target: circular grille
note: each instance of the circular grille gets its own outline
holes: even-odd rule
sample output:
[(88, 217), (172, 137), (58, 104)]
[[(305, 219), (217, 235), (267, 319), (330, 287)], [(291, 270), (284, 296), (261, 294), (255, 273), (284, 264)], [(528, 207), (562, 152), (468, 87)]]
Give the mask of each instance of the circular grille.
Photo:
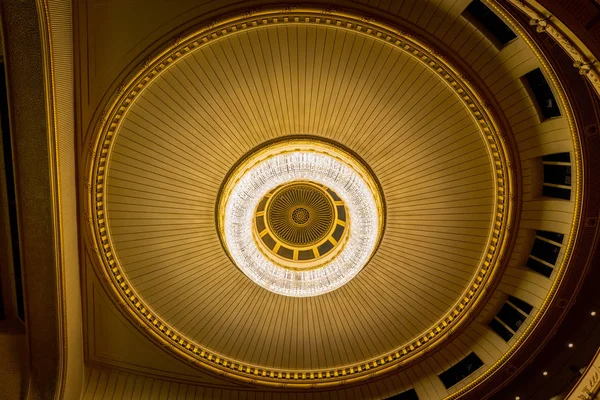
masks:
[(325, 192), (314, 186), (302, 183), (287, 185), (273, 195), (266, 209), (267, 222), (272, 232), (280, 241), (293, 246), (308, 246), (316, 243), (325, 238), (330, 231), (334, 223), (334, 206)]
[(306, 208), (300, 207), (295, 209), (292, 213), (292, 220), (297, 224), (302, 225), (306, 224), (309, 220), (310, 218), (310, 214)]

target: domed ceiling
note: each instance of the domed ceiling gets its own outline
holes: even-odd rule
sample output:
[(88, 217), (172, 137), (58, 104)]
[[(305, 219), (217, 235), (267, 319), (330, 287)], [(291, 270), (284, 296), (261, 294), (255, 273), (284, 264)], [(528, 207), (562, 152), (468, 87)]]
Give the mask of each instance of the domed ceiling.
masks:
[[(93, 236), (99, 251), (98, 268), (108, 279), (113, 297), (128, 306), (128, 317), (142, 324), (156, 342), (195, 365), (243, 382), (288, 388), (329, 387), (362, 381), (416, 364), (425, 376), (441, 373), (469, 354), (468, 345), (451, 345), (456, 332), (470, 329), (497, 349), (477, 351), (487, 371), (510, 347), (485, 326), (514, 290), (507, 286), (507, 276), (514, 288), (532, 286), (537, 299), (528, 298), (534, 316), (553, 286), (525, 271), (502, 274), (511, 258), (524, 262), (538, 226), (534, 223), (517, 233), (521, 197), (515, 169), (522, 157), (508, 141), (506, 117), (489, 107), (486, 93), (464, 79), (464, 72), (427, 41), (391, 26), (351, 13), (305, 8), (256, 11), (216, 23), (181, 37), (143, 64), (110, 103), (100, 128), (90, 174), (95, 186), (89, 205), (93, 221)], [(242, 224), (244, 217), (227, 209), (229, 190), (250, 174), (246, 160), (284, 143), (290, 155), (314, 152), (323, 144), (329, 157), (349, 157), (343, 166), (370, 181), (365, 197), (373, 196), (373, 246), (358, 243), (356, 250), (365, 263), (343, 258), (346, 244), (358, 237), (361, 220), (352, 199), (360, 190), (334, 178), (318, 178), (325, 159), (314, 161), (302, 175), (269, 172), (268, 183), (238, 203), (252, 219), (235, 233), (278, 271), (295, 285), (336, 262), (353, 272), (338, 282), (327, 274), (327, 290), (307, 292), (273, 288), (256, 277), (233, 252), (225, 223)], [(308, 270), (301, 255), (308, 241), (294, 250), (292, 227), (297, 233), (313, 218), (338, 221), (348, 230), (330, 241), (331, 249), (313, 252)], [(567, 235), (560, 255), (566, 254), (573, 214), (568, 208), (561, 233)], [(333, 237), (333, 225), (317, 220), (323, 227), (314, 243)], [(275, 248), (264, 239), (265, 225), (280, 242)], [(348, 221), (340, 218), (334, 206), (347, 207)], [(302, 186), (280, 197), (281, 185)], [(269, 225), (268, 218), (279, 219), (280, 228)], [(427, 355), (444, 347), (433, 362)], [(281, 215), (269, 211), (270, 200)], [(280, 246), (292, 248), (286, 257)]]

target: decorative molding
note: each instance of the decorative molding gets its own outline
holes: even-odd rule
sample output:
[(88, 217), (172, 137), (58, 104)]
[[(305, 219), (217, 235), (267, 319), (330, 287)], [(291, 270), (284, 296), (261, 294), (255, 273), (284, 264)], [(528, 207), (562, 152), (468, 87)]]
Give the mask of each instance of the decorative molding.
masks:
[(590, 83), (594, 88), (600, 98), (600, 61), (591, 57), (591, 52), (581, 44), (571, 39), (576, 37), (568, 28), (563, 26), (559, 27), (558, 19), (539, 4), (532, 0), (508, 0), (511, 4), (530, 18), (530, 25), (535, 26), (538, 33), (546, 33), (557, 42), (557, 43), (570, 57), (573, 61), (573, 66), (578, 69), (579, 73), (587, 78)]
[[(583, 193), (582, 154), (580, 138), (572, 106), (560, 81), (550, 65), (546, 56), (523, 28), (513, 15), (508, 12), (500, 0), (483, 0), (487, 5), (505, 20), (532, 50), (540, 62), (542, 68), (557, 92), (557, 96), (565, 111), (574, 145), (575, 184), (572, 188), (575, 196), (574, 205), (573, 221), (561, 264), (555, 268), (557, 273), (550, 289), (539, 310), (524, 332), (503, 356), (497, 361), (484, 373), (451, 395), (446, 399), (457, 399), (469, 392), (492, 376), (498, 370), (503, 367), (505, 372), (515, 375), (523, 366), (506, 365), (510, 359), (522, 346), (527, 345), (527, 339), (540, 323), (551, 307), (562, 301), (556, 297), (561, 288), (569, 264), (573, 255), (574, 244), (583, 227), (583, 223), (581, 214)], [(512, 2), (523, 3), (528, 0), (508, 0)], [(539, 16), (538, 21), (545, 20)], [(549, 25), (542, 23), (543, 27)]]
[[(197, 31), (173, 41), (153, 58), (146, 59), (135, 73), (121, 84), (106, 110), (106, 117), (98, 123), (95, 149), (90, 151), (88, 181), (93, 183), (93, 190), (88, 194), (87, 213), (93, 216), (92, 248), (98, 251), (98, 263), (105, 278), (110, 281), (110, 290), (123, 306), (125, 313), (164, 347), (195, 365), (203, 367), (221, 376), (237, 379), (249, 384), (257, 384), (280, 388), (297, 389), (328, 388), (372, 379), (395, 370), (440, 344), (443, 338), (457, 329), (459, 323), (469, 319), (469, 310), (477, 304), (489, 283), (497, 276), (500, 260), (507, 260), (507, 244), (512, 233), (506, 230), (514, 226), (515, 206), (512, 195), (515, 185), (512, 165), (506, 142), (506, 134), (500, 130), (492, 112), (470, 83), (442, 57), (417, 38), (406, 32), (375, 21), (371, 18), (338, 11), (332, 8), (320, 9), (289, 7), (283, 10), (279, 9), (252, 10), (234, 18), (214, 21)], [(327, 370), (280, 370), (244, 364), (208, 350), (177, 332), (150, 309), (128, 281), (113, 250), (105, 212), (107, 167), (112, 147), (126, 113), (143, 89), (171, 65), (193, 51), (232, 33), (267, 25), (302, 24), (329, 26), (358, 33), (381, 41), (416, 58), (438, 76), (455, 92), (476, 121), (486, 143), (494, 167), (495, 199), (495, 225), (488, 242), (488, 252), (461, 300), (426, 333), (394, 351), (360, 363)]]
[(576, 385), (567, 396), (566, 399), (573, 400), (596, 400), (600, 398), (600, 351), (598, 351), (581, 378)]
[(37, 11), (40, 22), (42, 52), (46, 101), (46, 113), (53, 210), (57, 277), (59, 294), (58, 298), (59, 304), (57, 316), (60, 320), (60, 337), (62, 349), (60, 360), (60, 385), (56, 394), (57, 398), (71, 397), (80, 391), (83, 380), (83, 354), (82, 350), (83, 334), (81, 323), (81, 289), (79, 275), (79, 250), (76, 244), (78, 237), (76, 195), (76, 170), (68, 167), (75, 165), (74, 83), (71, 78), (74, 72), (72, 61), (73, 42), (71, 37), (72, 27), (71, 2), (64, 0), (53, 1), (45, 0), (36, 0)]
[[(82, 327), (75, 311), (66, 318), (69, 305), (77, 307), (80, 303), (78, 281), (70, 292), (65, 290), (68, 272), (78, 274), (76, 229), (70, 230), (76, 223), (76, 202), (74, 176), (76, 172), (74, 168), (60, 169), (64, 165), (73, 166), (75, 159), (73, 125), (68, 117), (75, 109), (66, 105), (74, 97), (63, 94), (73, 87), (72, 74), (61, 75), (72, 84), (56, 84), (54, 72), (62, 67), (72, 68), (72, 57), (66, 57), (67, 63), (54, 62), (53, 56), (66, 49), (56, 52), (60, 43), (73, 47), (69, 35), (60, 35), (63, 40), (52, 44), (55, 24), (51, 23), (49, 14), (53, 8), (65, 6), (59, 19), (68, 23), (60, 27), (69, 31), (70, 15), (68, 11), (71, 3), (66, 1), (45, 2), (41, 0), (26, 2), (7, 0), (0, 3), (6, 58), (8, 62), (6, 78), (8, 82), (14, 174), (17, 191), (19, 236), (25, 305), (25, 320), (28, 349), (23, 355), (28, 361), (23, 373), (27, 378), (28, 396), (32, 398), (70, 398), (70, 391), (80, 393), (82, 378), (83, 357), (74, 362), (82, 338), (71, 334)], [(75, 258), (74, 268), (65, 268), (66, 253)], [(66, 139), (67, 146), (59, 146), (60, 132), (65, 132)], [(57, 129), (62, 123), (71, 126), (71, 131)], [(64, 224), (64, 215), (69, 215), (70, 225)], [(75, 328), (69, 331), (67, 323)], [(58, 160), (66, 154), (66, 159)]]

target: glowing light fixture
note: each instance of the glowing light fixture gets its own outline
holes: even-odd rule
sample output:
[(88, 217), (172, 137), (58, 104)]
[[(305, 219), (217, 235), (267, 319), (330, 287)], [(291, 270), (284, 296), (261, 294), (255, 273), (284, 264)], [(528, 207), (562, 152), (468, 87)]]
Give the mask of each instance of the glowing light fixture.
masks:
[[(369, 170), (356, 156), (339, 146), (313, 138), (290, 139), (265, 146), (246, 157), (229, 175), (223, 187), (218, 206), (219, 230), (222, 242), (231, 259), (244, 274), (264, 288), (282, 295), (300, 297), (315, 296), (337, 289), (355, 277), (371, 258), (381, 238), (384, 222), (384, 209), (382, 196), (378, 185)], [(343, 226), (344, 236), (336, 239), (333, 227), (331, 237), (320, 236), (314, 240), (321, 244), (326, 243), (327, 251), (320, 252), (315, 246), (314, 254), (305, 262), (297, 255), (306, 250), (305, 246), (297, 249), (288, 239), (284, 252), (276, 240), (265, 240), (269, 235), (282, 237), (281, 233), (273, 232), (259, 219), (265, 214), (263, 202), (267, 202), (271, 193), (279, 193), (286, 185), (297, 186), (306, 191), (321, 190), (328, 196), (336, 212), (330, 212), (331, 207), (322, 207), (324, 215), (318, 215), (320, 208), (311, 206), (310, 196), (304, 200), (298, 197), (298, 204), (283, 207), (278, 220), (284, 225), (289, 220), (290, 228), (299, 230), (301, 238), (303, 226), (310, 226), (311, 218), (323, 220), (336, 216), (332, 226), (338, 223)], [(338, 219), (337, 208), (348, 214), (342, 220)], [(285, 232), (286, 227), (278, 225), (278, 231)], [(288, 208), (290, 213), (288, 219), (285, 213)], [(315, 186), (306, 190), (305, 185)]]

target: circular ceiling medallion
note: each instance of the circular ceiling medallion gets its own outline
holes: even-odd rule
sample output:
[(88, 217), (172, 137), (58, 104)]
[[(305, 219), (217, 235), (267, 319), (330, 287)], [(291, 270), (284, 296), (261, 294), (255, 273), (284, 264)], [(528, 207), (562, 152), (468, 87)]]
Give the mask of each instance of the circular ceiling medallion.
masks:
[(306, 8), (266, 10), (221, 21), (179, 39), (146, 62), (117, 93), (100, 122), (90, 164), (88, 207), (93, 245), (106, 284), (127, 314), (155, 341), (195, 365), (251, 383), (302, 388), (325, 387), (373, 379), (429, 353), (469, 320), (507, 257), (515, 224), (514, 179), (507, 148), (492, 114), (468, 81), (425, 43), (386, 25), (353, 14)]
[(264, 146), (248, 155), (228, 174), (217, 206), (218, 228), (223, 245), (234, 263), (253, 281), (268, 290), (282, 295), (298, 297), (316, 296), (337, 289), (356, 276), (372, 257), (383, 232), (384, 210), (383, 196), (368, 167), (360, 160), (341, 146), (312, 137), (293, 138), (289, 137)]
[[(257, 219), (263, 211), (267, 227), (277, 240), (294, 247), (304, 247), (317, 244), (323, 241), (333, 228), (336, 217), (336, 211), (334, 201), (327, 193), (325, 188), (321, 188), (308, 182), (294, 182), (280, 186), (263, 198), (267, 203), (266, 209), (257, 208), (256, 213)], [(340, 201), (340, 206), (344, 207), (343, 202)], [(293, 258), (298, 259), (298, 255)]]
[(270, 192), (261, 199), (255, 211), (253, 233), (258, 240), (259, 247), (265, 249), (267, 254), (276, 255), (276, 260), (295, 261), (297, 265), (288, 265), (292, 269), (309, 267), (308, 261), (319, 260), (335, 251), (342, 248), (347, 238), (349, 223), (346, 206), (343, 200), (332, 190), (322, 185), (315, 184), (308, 181), (294, 181), (280, 186)]

